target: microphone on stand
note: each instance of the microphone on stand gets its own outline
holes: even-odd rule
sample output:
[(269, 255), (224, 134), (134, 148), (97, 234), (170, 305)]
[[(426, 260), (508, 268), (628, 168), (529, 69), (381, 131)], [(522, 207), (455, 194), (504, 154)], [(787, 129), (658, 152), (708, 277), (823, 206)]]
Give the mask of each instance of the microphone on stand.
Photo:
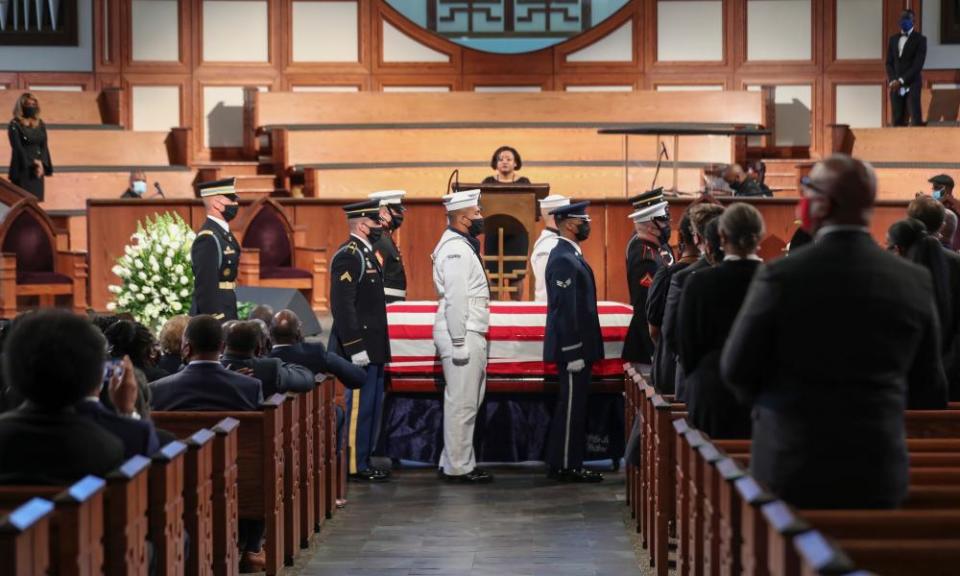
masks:
[[(447, 188), (448, 193), (456, 192), (459, 191), (459, 169), (454, 169), (449, 178)], [(453, 188), (450, 188), (452, 184)]]
[(658, 177), (661, 166), (662, 160), (666, 157), (667, 160), (669, 160), (665, 144), (661, 141), (661, 149), (658, 155), (657, 161), (655, 169), (655, 173), (651, 185), (649, 189), (651, 190), (655, 189), (655, 185)]
[(159, 196), (165, 199), (165, 195), (159, 183), (160, 182), (154, 181), (154, 186)]

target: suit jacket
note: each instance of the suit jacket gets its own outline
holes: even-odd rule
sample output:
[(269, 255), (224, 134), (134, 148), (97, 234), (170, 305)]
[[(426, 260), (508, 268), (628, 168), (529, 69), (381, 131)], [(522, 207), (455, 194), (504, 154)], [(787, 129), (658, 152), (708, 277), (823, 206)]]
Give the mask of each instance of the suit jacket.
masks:
[(77, 413), (90, 419), (122, 441), (124, 445), (124, 458), (128, 459), (135, 455), (149, 457), (157, 451), (160, 446), (157, 434), (152, 423), (148, 421), (124, 417), (110, 410), (97, 400), (83, 400), (75, 406)]
[(321, 343), (300, 342), (292, 345), (275, 345), (270, 353), (271, 357), (280, 359), (285, 362), (301, 365), (312, 371), (315, 376), (319, 376), (331, 373), (348, 388), (357, 389), (363, 386), (366, 380), (366, 371), (326, 349)]
[[(678, 326), (678, 320), (680, 303), (686, 282), (690, 276), (700, 270), (710, 268), (710, 263), (702, 255), (698, 260), (673, 275), (671, 279), (665, 302), (663, 319), (661, 325), (660, 341), (664, 343), (674, 354), (673, 359), (674, 365), (673, 369), (675, 392), (679, 400), (686, 401), (686, 393), (683, 367), (675, 353), (679, 349)], [(670, 362), (671, 358), (665, 358), (663, 362)]]
[(947, 337), (943, 343), (943, 362), (949, 390), (949, 397), (951, 401), (960, 400), (960, 255), (949, 248), (945, 248), (950, 280), (950, 293), (953, 297), (952, 307), (953, 313), (953, 318), (945, 318), (941, 315), (940, 320), (944, 325), (943, 332)]
[(901, 56), (899, 52), (899, 44), (900, 34), (895, 34), (889, 38), (886, 62), (887, 81), (892, 81), (899, 78), (903, 79), (904, 86), (918, 91), (922, 86), (922, 71), (925, 61), (927, 46), (927, 38), (915, 30), (908, 37)]
[(191, 258), (194, 275), (194, 291), (190, 315), (209, 314), (222, 321), (237, 319), (237, 302), (234, 288), (221, 288), (221, 283), (234, 283), (237, 277), (241, 246), (231, 232), (225, 230), (216, 222), (207, 218), (199, 230), (191, 248)]
[(58, 485), (70, 484), (89, 474), (103, 477), (124, 462), (124, 446), (120, 440), (88, 418), (77, 413), (71, 408), (56, 412), (45, 412), (24, 404), (19, 408), (0, 416), (0, 484), (35, 484)]
[(361, 240), (353, 236), (341, 246), (333, 258), (330, 268), (331, 272), (330, 307), (333, 318), (329, 346), (335, 353), (349, 359), (354, 355), (365, 350), (373, 364), (383, 364), (390, 361), (390, 349), (388, 336), (383, 277), (380, 266), (371, 249)]
[(750, 438), (751, 427), (749, 407), (738, 402), (730, 390), (726, 388), (720, 376), (720, 353), (742, 304), (753, 276), (760, 264), (759, 260), (728, 260), (715, 267), (703, 269), (692, 274), (686, 283), (681, 299), (678, 320), (679, 346), (678, 355), (685, 371), (685, 385), (689, 419), (694, 426), (715, 438)]
[(654, 350), (653, 342), (650, 336), (646, 313), (648, 294), (658, 269), (664, 264), (658, 247), (647, 242), (634, 235), (628, 244), (626, 258), (628, 286), (633, 313), (623, 347), (622, 358), (626, 361), (647, 364), (651, 363)]
[(221, 357), (221, 363), (230, 370), (236, 370), (243, 367), (252, 369), (254, 378), (260, 381), (264, 397), (268, 397), (276, 393), (297, 392), (305, 392), (313, 389), (315, 384), (314, 374), (306, 367), (296, 364), (289, 364), (278, 358), (259, 358), (231, 356), (226, 354)]
[(179, 354), (162, 354), (157, 363), (157, 367), (167, 372), (167, 375), (173, 374), (179, 371), (182, 365), (182, 359)]
[(150, 388), (152, 396), (151, 405), (154, 410), (178, 411), (258, 411), (264, 398), (261, 384), (259, 380), (230, 371), (217, 362), (199, 362), (187, 365), (179, 372), (150, 384)]
[(592, 270), (573, 243), (562, 238), (550, 254), (546, 269), (547, 300), (548, 304), (544, 345), (544, 361), (563, 364), (580, 359), (588, 364), (604, 358), (603, 343), (597, 309), (595, 278)]
[(945, 408), (948, 395), (940, 357), (939, 331), (929, 271), (880, 249), (865, 230), (840, 228), (822, 232), (814, 244), (759, 269), (723, 350), (720, 373), (741, 402), (753, 404), (754, 413), (751, 473), (787, 501), (799, 507), (891, 507), (900, 504), (909, 485), (904, 423), (904, 408)]
[[(672, 279), (675, 274), (688, 267), (692, 263), (679, 260), (671, 266), (664, 266), (657, 271), (649, 292), (646, 310), (648, 324), (662, 329), (667, 297)], [(654, 343), (654, 352), (651, 370), (651, 383), (659, 393), (673, 394), (675, 390), (676, 365), (675, 352), (672, 346), (667, 343), (661, 332), (659, 340)]]

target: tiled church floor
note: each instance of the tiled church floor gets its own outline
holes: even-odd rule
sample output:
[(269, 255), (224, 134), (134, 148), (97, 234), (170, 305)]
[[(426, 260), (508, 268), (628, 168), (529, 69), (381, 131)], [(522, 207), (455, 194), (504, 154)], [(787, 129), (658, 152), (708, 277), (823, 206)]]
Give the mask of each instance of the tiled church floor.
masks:
[(520, 467), (493, 470), (497, 481), (485, 486), (450, 485), (437, 481), (434, 470), (399, 470), (387, 484), (350, 484), (349, 501), (311, 552), (312, 557), (296, 570), (300, 576), (362, 575), (391, 576), (409, 575), (478, 576), (542, 575), (547, 576), (625, 576), (641, 574), (633, 538), (624, 522), (623, 473), (607, 473), (605, 482), (594, 485), (557, 484), (546, 480), (538, 468)]

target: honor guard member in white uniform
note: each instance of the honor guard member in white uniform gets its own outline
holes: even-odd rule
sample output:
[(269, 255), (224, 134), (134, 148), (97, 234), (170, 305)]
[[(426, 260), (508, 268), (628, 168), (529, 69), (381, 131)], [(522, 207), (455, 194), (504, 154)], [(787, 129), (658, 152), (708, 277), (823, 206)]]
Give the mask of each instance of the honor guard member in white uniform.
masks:
[(385, 299), (388, 304), (393, 302), (404, 301), (406, 296), (406, 278), (405, 269), (399, 249), (396, 242), (396, 232), (402, 224), (405, 210), (401, 202), (406, 192), (402, 190), (386, 190), (372, 193), (368, 195), (368, 199), (380, 201), (380, 217), (384, 227), (384, 232), (378, 242), (373, 244), (374, 253), (383, 271)]
[(489, 323), (489, 286), (480, 253), (480, 243), (477, 236), (483, 232), (483, 221), (479, 205), (480, 190), (468, 190), (444, 196), (449, 226), (440, 239), (433, 253), (433, 279), (438, 298), (438, 306), (433, 329), (434, 342), (440, 355), (445, 383), (443, 413), (444, 448), (440, 458), (440, 478), (451, 482), (483, 483), (492, 481), (492, 476), (477, 467), (473, 442), (476, 417), (485, 392), (487, 353), (486, 335)]
[(190, 312), (191, 316), (209, 314), (221, 322), (237, 319), (237, 302), (235, 289), (241, 250), (241, 246), (229, 229), (229, 222), (236, 217), (239, 207), (234, 177), (200, 184), (198, 188), (206, 211), (207, 218), (197, 233), (191, 248), (191, 259), (194, 276), (194, 290)]
[(595, 279), (592, 270), (583, 257), (580, 244), (590, 236), (590, 219), (585, 210), (590, 202), (579, 202), (554, 210), (559, 236), (558, 244), (551, 253), (546, 267), (547, 300), (548, 306), (544, 347), (544, 362), (556, 363), (558, 371), (558, 389), (557, 404), (551, 422), (547, 451), (548, 477), (565, 482), (600, 482), (603, 475), (582, 468), (586, 442), (586, 407), (590, 385), (592, 364), (604, 357), (603, 344), (598, 315)]
[(390, 352), (381, 268), (374, 255), (372, 246), (384, 231), (379, 218), (380, 204), (376, 199), (343, 206), (348, 219), (350, 237), (336, 252), (330, 265), (331, 275), (330, 303), (333, 322), (328, 348), (366, 371), (366, 383), (346, 394), (345, 403), (349, 453), (349, 475), (353, 480), (382, 481), (389, 477), (389, 471), (375, 468), (371, 464), (370, 457), (375, 449), (384, 389), (384, 364), (390, 361)]
[(560, 207), (570, 205), (569, 199), (561, 195), (551, 195), (539, 201), (540, 209), (544, 219), (545, 227), (533, 247), (530, 260), (535, 282), (535, 301), (545, 302), (547, 298), (546, 293), (545, 274), (546, 266), (549, 255), (559, 240), (556, 224), (552, 211)]

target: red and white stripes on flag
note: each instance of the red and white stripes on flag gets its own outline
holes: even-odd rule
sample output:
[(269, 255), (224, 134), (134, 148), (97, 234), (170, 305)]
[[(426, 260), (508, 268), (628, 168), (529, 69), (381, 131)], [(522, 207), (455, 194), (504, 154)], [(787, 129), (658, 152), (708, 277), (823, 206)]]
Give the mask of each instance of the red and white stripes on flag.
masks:
[[(533, 302), (497, 302), (490, 303), (490, 329), (488, 335), (488, 375), (517, 376), (536, 376), (556, 373), (556, 365), (543, 363), (543, 346), (547, 307), (545, 303)], [(433, 339), (433, 325), (438, 303), (431, 301), (391, 303), (387, 306), (388, 326), (392, 356), (392, 360), (386, 371), (397, 376), (410, 375), (438, 374), (442, 372)], [(593, 376), (622, 376), (623, 362), (620, 358), (623, 344), (632, 315), (632, 306), (615, 302), (598, 302), (598, 311), (604, 345), (605, 359), (593, 365)]]

